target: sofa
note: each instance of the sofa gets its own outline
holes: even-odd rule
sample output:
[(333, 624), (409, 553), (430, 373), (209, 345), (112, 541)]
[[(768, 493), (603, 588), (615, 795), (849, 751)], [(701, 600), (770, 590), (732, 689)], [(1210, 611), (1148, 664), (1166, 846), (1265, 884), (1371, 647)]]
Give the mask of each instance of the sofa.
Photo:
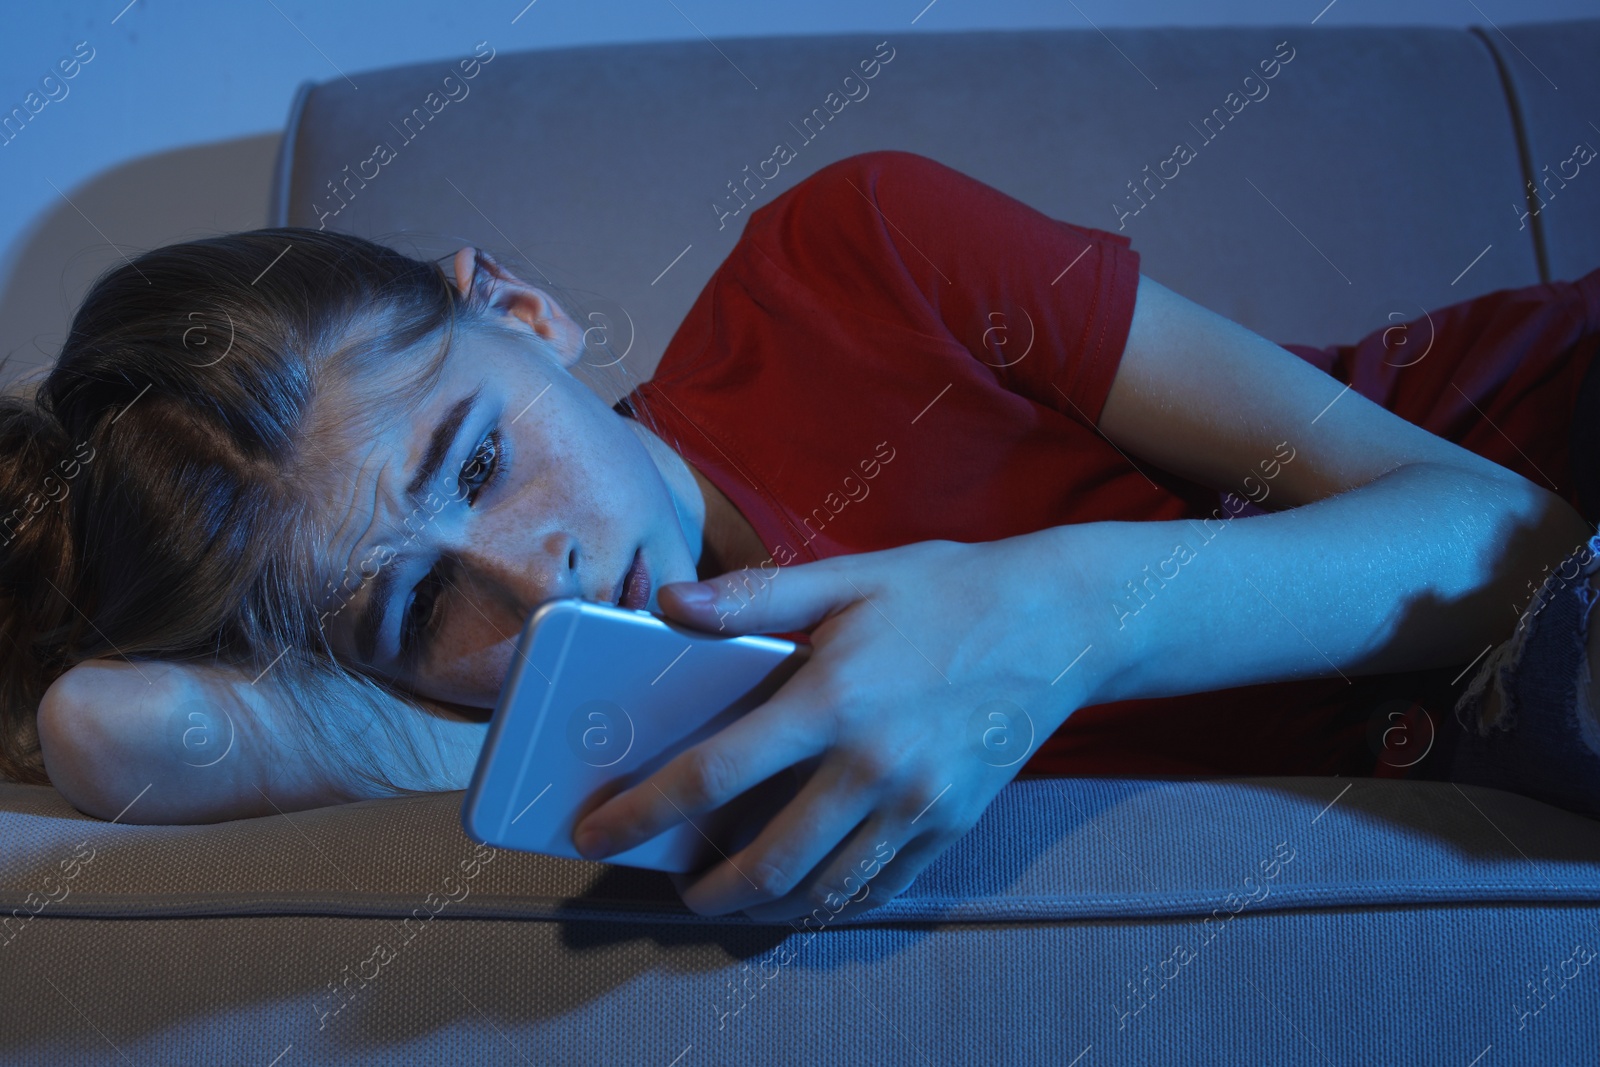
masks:
[[(1600, 823), (1506, 791), (1400, 778), (1018, 778), (905, 893), (875, 909), (801, 927), (690, 913), (662, 873), (487, 848), (463, 833), (460, 791), (378, 800), (206, 825), (147, 826), (81, 815), (50, 787), (0, 784), (0, 1064), (663, 1064), (1355, 1064), (1595, 1064), (1600, 1036)], [(510, 52), (497, 41), (442, 43), (445, 59), (303, 85), (290, 106), (270, 206), (271, 223), (344, 229), (434, 257), (470, 241), (545, 274), (627, 341), (632, 374), (646, 379), (691, 302), (738, 237), (744, 213), (831, 161), (882, 147), (921, 152), (1061, 219), (1129, 234), (1152, 278), (1280, 343), (1335, 344), (1482, 292), (1580, 276), (1600, 262), (1600, 177), (1551, 178), (1581, 140), (1600, 145), (1600, 19), (1471, 29), (1256, 27), (755, 38)], [(1168, 164), (1178, 140), (1193, 148), (1174, 178)], [(774, 142), (792, 147), (773, 178)]]

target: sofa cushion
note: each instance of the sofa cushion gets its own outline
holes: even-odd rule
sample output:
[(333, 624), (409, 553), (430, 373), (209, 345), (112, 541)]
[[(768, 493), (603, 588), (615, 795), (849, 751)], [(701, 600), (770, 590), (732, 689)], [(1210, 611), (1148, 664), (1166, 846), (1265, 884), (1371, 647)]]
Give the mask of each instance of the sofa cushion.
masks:
[(1005, 787), (972, 832), (932, 863), (901, 898), (861, 916), (790, 926), (698, 917), (680, 907), (665, 875), (501, 850), (473, 868), (474, 845), (459, 829), (460, 792), (374, 801), (205, 826), (114, 825), (77, 814), (47, 787), (0, 787), (0, 916), (23, 910), (0, 937), (0, 1063), (83, 1067), (131, 1063), (380, 1065), (450, 1063), (840, 1063), (931, 1064), (1473, 1062), (1579, 1062), (1575, 1038), (1600, 1028), (1594, 957), (1600, 945), (1600, 824), (1494, 789), (1376, 779), (1122, 780), (1023, 778)]
[[(1514, 901), (1600, 901), (1600, 823), (1510, 793), (1436, 782), (1360, 779), (1273, 778), (1228, 780), (1027, 778), (1005, 786), (971, 832), (929, 866), (904, 894), (881, 907), (837, 920), (935, 923), (1207, 916), (1226, 900), (1258, 910)], [(377, 800), (208, 825), (168, 826), (109, 823), (79, 814), (49, 787), (0, 785), (0, 908), (43, 907), (49, 916), (349, 915), (430, 917), (438, 906), (460, 916), (615, 919), (638, 916), (671, 923), (749, 923), (745, 916), (703, 917), (685, 909), (664, 873), (478, 847), (459, 825), (462, 791)]]

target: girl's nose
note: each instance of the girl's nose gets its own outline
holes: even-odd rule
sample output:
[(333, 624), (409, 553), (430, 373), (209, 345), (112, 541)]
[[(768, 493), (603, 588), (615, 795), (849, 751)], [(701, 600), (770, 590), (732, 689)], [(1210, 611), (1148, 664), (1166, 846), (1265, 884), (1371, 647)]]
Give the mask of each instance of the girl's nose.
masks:
[(569, 534), (552, 532), (528, 541), (504, 535), (487, 537), (487, 543), (468, 553), (465, 561), (482, 595), (494, 597), (520, 618), (525, 618), (541, 603), (551, 598), (590, 595), (591, 590), (585, 589), (580, 575), (584, 561), (577, 543)]

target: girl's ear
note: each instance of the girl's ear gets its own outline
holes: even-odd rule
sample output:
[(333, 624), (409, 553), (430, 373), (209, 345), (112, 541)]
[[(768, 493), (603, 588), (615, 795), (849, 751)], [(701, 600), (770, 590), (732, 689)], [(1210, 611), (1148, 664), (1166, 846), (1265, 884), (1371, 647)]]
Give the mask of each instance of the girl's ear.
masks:
[(573, 320), (543, 291), (521, 279), (484, 250), (466, 246), (456, 252), (453, 263), (456, 285), (463, 298), (471, 305), (517, 319), (539, 336), (557, 346), (564, 355), (569, 355), (575, 360), (582, 350), (583, 332)]
[(458, 293), (464, 298), (470, 298), (473, 286), (473, 279), (476, 269), (477, 249), (469, 245), (459, 249), (453, 258), (453, 272)]

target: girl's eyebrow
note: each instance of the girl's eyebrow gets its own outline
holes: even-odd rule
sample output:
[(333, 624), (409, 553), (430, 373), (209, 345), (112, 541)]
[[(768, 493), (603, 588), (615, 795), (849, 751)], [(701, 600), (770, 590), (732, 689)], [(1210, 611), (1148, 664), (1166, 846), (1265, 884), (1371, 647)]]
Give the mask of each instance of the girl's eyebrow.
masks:
[(354, 640), (358, 654), (365, 663), (371, 664), (374, 659), (378, 634), (387, 615), (392, 588), (396, 580), (397, 566), (406, 556), (397, 554), (382, 565), (372, 581), (366, 602), (358, 614), (354, 628)]
[[(434, 429), (417, 470), (406, 489), (406, 497), (422, 508), (427, 486), (437, 478), (445, 459), (454, 451), (461, 428), (475, 408), (482, 392), (482, 383), (470, 393), (455, 402)], [(359, 611), (354, 628), (354, 641), (358, 655), (367, 663), (373, 663), (379, 633), (388, 615), (398, 564), (408, 557), (402, 552), (388, 560), (373, 578), (364, 606)]]
[(481, 383), (473, 392), (457, 401), (447, 412), (432, 432), (422, 460), (415, 474), (407, 486), (406, 493), (414, 502), (420, 505), (425, 487), (436, 478), (445, 458), (451, 453), (461, 426), (471, 413), (482, 391)]

